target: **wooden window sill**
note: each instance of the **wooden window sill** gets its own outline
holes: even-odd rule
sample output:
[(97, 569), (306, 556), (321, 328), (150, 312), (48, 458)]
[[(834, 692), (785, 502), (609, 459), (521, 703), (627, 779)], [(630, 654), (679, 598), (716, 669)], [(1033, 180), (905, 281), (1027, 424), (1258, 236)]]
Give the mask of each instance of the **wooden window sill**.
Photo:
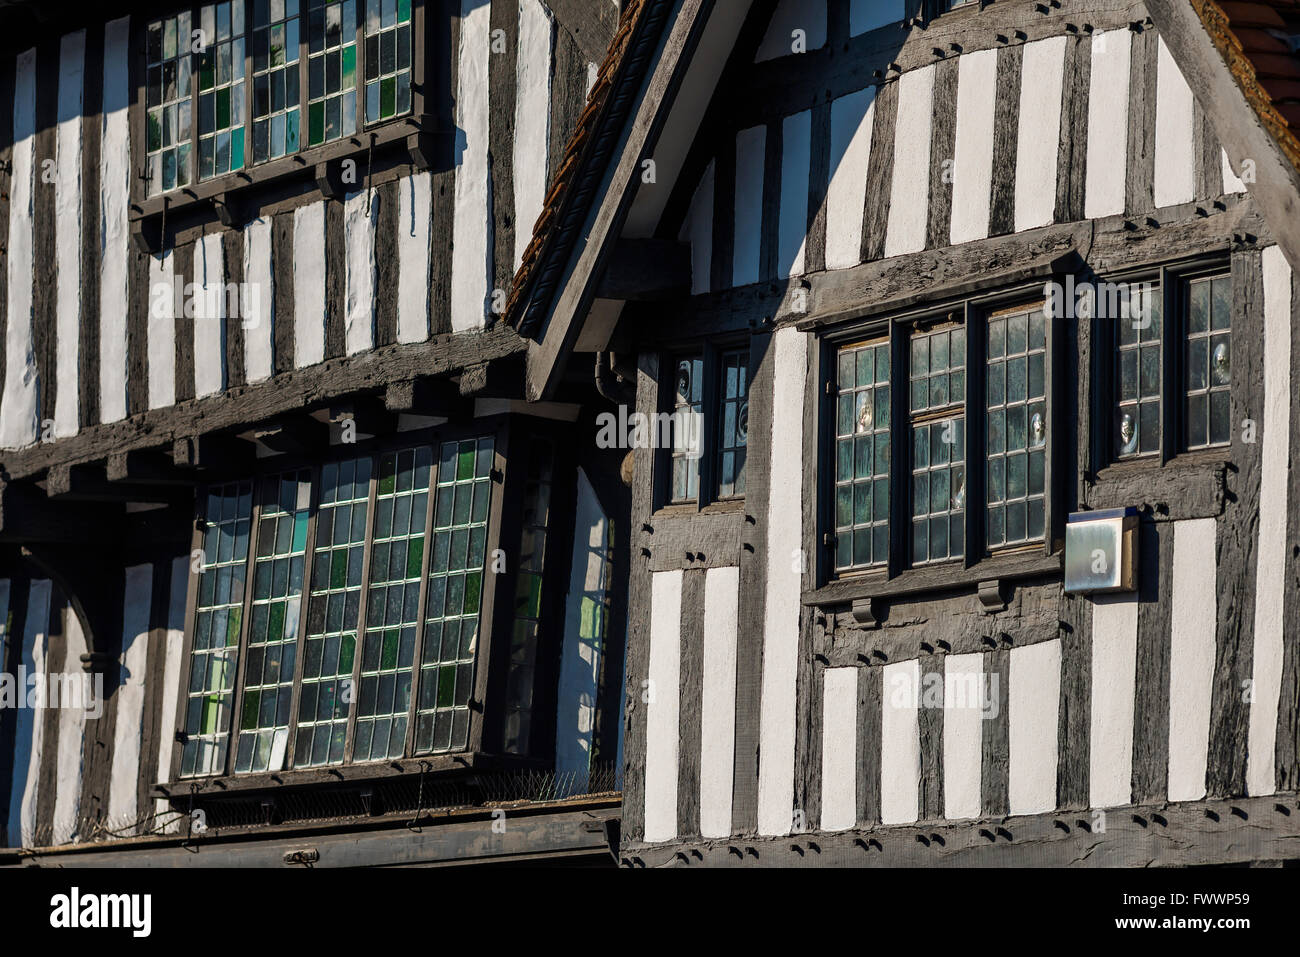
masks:
[(1012, 581), (1042, 577), (1060, 578), (1063, 573), (1063, 552), (1059, 550), (1049, 555), (1036, 550), (1017, 554), (986, 557), (970, 567), (954, 564), (907, 569), (890, 580), (882, 574), (861, 575), (832, 581), (819, 588), (805, 592), (801, 600), (804, 605), (823, 606), (846, 604), (856, 601), (913, 597), (952, 592), (977, 592), (982, 583), (994, 581)]
[(1212, 449), (1181, 454), (1163, 464), (1152, 460), (1126, 460), (1112, 464), (1098, 472), (1086, 486), (1085, 502), (1089, 509), (1094, 510), (1133, 506), (1159, 521), (1214, 517), (1222, 514), (1226, 497), (1226, 476), (1231, 464), (1226, 458), (1227, 449)]

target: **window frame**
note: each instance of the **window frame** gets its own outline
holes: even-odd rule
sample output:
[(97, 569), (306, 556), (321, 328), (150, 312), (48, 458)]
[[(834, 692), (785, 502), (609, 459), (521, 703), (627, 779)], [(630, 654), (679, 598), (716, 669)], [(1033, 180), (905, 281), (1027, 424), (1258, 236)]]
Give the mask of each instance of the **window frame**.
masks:
[[(702, 451), (698, 460), (697, 495), (692, 499), (674, 501), (672, 497), (673, 448), (656, 448), (654, 510), (677, 514), (713, 512), (742, 508), (746, 496), (744, 492), (724, 496), (720, 494), (719, 462), (721, 450), (719, 441), (722, 404), (725, 400), (722, 380), (724, 355), (736, 352), (745, 352), (746, 386), (744, 405), (749, 405), (755, 369), (753, 351), (749, 336), (723, 336), (716, 339), (677, 344), (661, 351), (657, 412), (671, 414), (675, 407), (677, 362), (683, 359), (700, 357), (702, 372), (701, 408), (703, 417), (701, 441)], [(748, 432), (746, 428), (746, 467), (749, 461)], [(650, 437), (652, 445), (660, 440), (656, 430)]]
[[(197, 489), (191, 556), (202, 547), (204, 508), (209, 487), (249, 479), (254, 487), (240, 629), (225, 757), (220, 769), (210, 773), (185, 775), (181, 774), (187, 699), (186, 687), (195, 638), (199, 572), (188, 575), (185, 626), (171, 765), (167, 785), (180, 786), (238, 781), (252, 787), (266, 779), (317, 779), (324, 775), (368, 776), (403, 761), (464, 762), (485, 751), (485, 723), (492, 722), (495, 703), (488, 688), (496, 666), (493, 632), (502, 601), (512, 594), (515, 579), (513, 562), (502, 575), (490, 572), (490, 557), (519, 530), (513, 522), (503, 522), (503, 513), (517, 505), (518, 492), (507, 468), (509, 439), (519, 426), (506, 414), (385, 435), (352, 443), (331, 445), (319, 455), (277, 455), (260, 461), (250, 474), (215, 474)], [(353, 761), (353, 746), (358, 713), (355, 699), (349, 713), (343, 761), (336, 764), (295, 766), (297, 711), (301, 699), (308, 602), (311, 594), (310, 563), (315, 551), (322, 467), (330, 463), (366, 456), (377, 459), (387, 452), (424, 446), (433, 448), (435, 464), (440, 443), (473, 438), (491, 438), (494, 444), (483, 575), (466, 746), (462, 749), (413, 753), (425, 622), (431, 548), (426, 545), (422, 559), (419, 607), (411, 668), (412, 680), (406, 735), (401, 756)], [(302, 469), (310, 470), (311, 498), (291, 698), (289, 727), (284, 766), (279, 770), (236, 772), (239, 716), (242, 710), (257, 546), (255, 533), (262, 504), (258, 489), (263, 479)], [(373, 470), (369, 489), (361, 589), (352, 677), (356, 683), (360, 673), (373, 546), (377, 470)], [(435, 497), (431, 483), (424, 537), (429, 542)]]
[[(151, 253), (168, 247), (180, 229), (219, 219), (226, 226), (237, 226), (259, 215), (262, 206), (303, 191), (296, 183), (307, 179), (322, 196), (339, 197), (348, 189), (365, 188), (366, 180), (396, 166), (417, 171), (450, 166), (453, 130), (449, 56), (430, 64), (430, 51), (449, 50), (451, 33), (450, 13), (434, 0), (411, 0), (411, 104), (409, 112), (370, 124), (365, 122), (365, 0), (358, 0), (356, 132), (315, 146), (309, 145), (309, 0), (300, 0), (299, 62), (300, 147), (297, 152), (253, 163), (253, 55), (251, 35), (246, 33), (244, 85), (245, 164), (241, 169), (198, 180), (198, 109), (192, 110), (191, 161), (194, 172), (188, 185), (150, 196), (147, 185), (147, 33), (149, 23), (190, 11), (195, 30), (203, 3), (197, 0), (189, 4), (157, 4), (141, 14), (131, 26), (128, 55), (131, 96), (128, 111), (131, 146), (130, 221), (136, 247)], [(344, 158), (357, 162), (358, 185), (342, 184), (338, 171)], [(192, 102), (198, 103), (198, 73), (192, 69)], [(245, 0), (249, 19), (253, 0)]]
[[(1063, 546), (1063, 477), (1057, 460), (1069, 451), (1059, 446), (1062, 404), (1054, 394), (1065, 380), (1060, 371), (1067, 340), (1056, 326), (1065, 320), (1058, 317), (1045, 321), (1045, 413), (1048, 431), (1045, 449), (1043, 538), (989, 549), (987, 542), (987, 411), (985, 386), (987, 375), (987, 318), (993, 313), (1016, 306), (1031, 309), (1043, 300), (1043, 281), (1064, 281), (1064, 275), (1051, 275), (1044, 279), (850, 320), (817, 330), (815, 381), (818, 385), (815, 470), (817, 560), (812, 586), (840, 592), (863, 585), (913, 590), (978, 573), (979, 578), (997, 579), (1007, 569), (1038, 566), (1057, 557)], [(918, 564), (912, 561), (912, 484), (911, 337), (918, 324), (956, 319), (965, 331), (965, 399), (960, 407), (964, 420), (966, 501), (964, 529), (965, 545), (961, 556)], [(881, 564), (836, 569), (836, 419), (838, 356), (841, 347), (887, 337), (890, 357), (890, 489), (888, 562)]]
[[(1171, 465), (1229, 460), (1231, 452), (1231, 420), (1228, 442), (1188, 449), (1184, 440), (1187, 392), (1187, 370), (1184, 356), (1188, 333), (1187, 288), (1192, 281), (1226, 277), (1229, 283), (1229, 299), (1233, 309), (1228, 332), (1231, 347), (1236, 304), (1231, 256), (1217, 253), (1158, 265), (1116, 272), (1097, 278), (1099, 282), (1124, 283), (1157, 282), (1162, 312), (1161, 349), (1160, 423), (1161, 433), (1158, 452), (1120, 456), (1116, 448), (1115, 435), (1120, 370), (1117, 359), (1120, 341), (1116, 323), (1105, 319), (1098, 340), (1102, 373), (1096, 377), (1101, 408), (1096, 410), (1094, 437), (1100, 469), (1156, 469)], [(1227, 389), (1231, 397), (1231, 377)]]

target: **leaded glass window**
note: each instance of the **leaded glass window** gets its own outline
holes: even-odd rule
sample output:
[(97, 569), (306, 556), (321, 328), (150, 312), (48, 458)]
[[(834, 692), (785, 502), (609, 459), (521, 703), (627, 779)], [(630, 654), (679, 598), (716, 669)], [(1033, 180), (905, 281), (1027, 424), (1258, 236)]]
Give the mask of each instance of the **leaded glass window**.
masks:
[(541, 616), (543, 571), (548, 535), (552, 483), (553, 449), (549, 441), (539, 438), (530, 443), (527, 484), (524, 497), (523, 532), (521, 539), (520, 566), (517, 578), (514, 627), (510, 648), (510, 663), (507, 678), (505, 733), (504, 749), (510, 753), (525, 753), (529, 747), (533, 706), (533, 692)]
[(356, 130), (356, 0), (306, 0), (310, 5), (309, 21), (308, 96), (309, 134), (308, 144), (314, 146), (353, 134)]
[(671, 470), (671, 502), (677, 504), (696, 500), (699, 494), (700, 464), (699, 448), (700, 422), (704, 399), (704, 361), (701, 355), (680, 357), (676, 363), (675, 390), (671, 423), (672, 439)]
[(1227, 275), (1193, 280), (1187, 286), (1187, 312), (1185, 370), (1185, 447), (1190, 450), (1228, 444), (1231, 439), (1230, 389), (1231, 385), (1231, 280)]
[(185, 739), (181, 759), (182, 775), (217, 773), (224, 768), (230, 730), (230, 717), (245, 598), (245, 580), (251, 523), (252, 482), (242, 482), (218, 486), (207, 493), (201, 554), (197, 556), (199, 576), (184, 724)]
[[(493, 455), (491, 438), (442, 443), (437, 474), (424, 639), (421, 658), (420, 691), (416, 722), (416, 749), (417, 753), (463, 749), (467, 739), (483, 583)], [(521, 566), (527, 562), (527, 530)]]
[(936, 329), (918, 331), (911, 336), (909, 369), (912, 454), (911, 465), (912, 562), (918, 565), (961, 556), (964, 551), (965, 463), (965, 329), (960, 326), (943, 326)]
[(279, 770), (286, 766), (290, 713), (295, 668), (311, 494), (310, 472), (304, 470), (263, 479), (260, 498), (250, 620), (245, 655), (239, 742), (235, 765), (236, 772)]
[(1135, 288), (1126, 298), (1128, 308), (1120, 310), (1120, 315), (1113, 318), (1117, 333), (1118, 370), (1117, 407), (1115, 427), (1116, 455), (1122, 458), (1160, 453), (1163, 435), (1162, 419), (1163, 415), (1162, 393), (1164, 381), (1163, 314), (1160, 286), (1147, 286), (1145, 290)]
[(881, 339), (840, 348), (837, 362), (835, 510), (836, 541), (835, 562), (839, 570), (883, 564), (888, 560), (889, 541), (890, 461), (890, 357), (888, 340)]
[(1046, 393), (1046, 319), (1041, 307), (996, 315), (988, 321), (986, 386), (987, 410), (987, 506), (986, 539), (989, 549), (1041, 539), (1044, 533), (1047, 424)]
[(749, 353), (747, 349), (724, 352), (721, 356), (717, 448), (717, 495), (719, 499), (741, 496), (745, 490), (745, 472), (748, 418), (748, 377)]
[(412, 51), (411, 0), (366, 0), (365, 43), (365, 87), (366, 123), (373, 123), (407, 113), (411, 107), (411, 73)]
[(299, 0), (253, 0), (254, 13), (252, 38), (253, 64), (253, 162), (259, 162), (297, 152), (300, 146), (300, 31)]
[(190, 157), (192, 138), (191, 42), (192, 24), (191, 12), (185, 11), (174, 16), (149, 23), (146, 30), (146, 173), (147, 195), (152, 196), (189, 184), (191, 173)]
[(371, 458), (365, 457), (324, 465), (322, 472), (301, 688), (294, 764), (305, 767), (343, 762), (348, 722), (351, 714), (352, 684), (368, 522), (369, 491), (371, 483)]
[(405, 745), (419, 607), (432, 452), (426, 447), (384, 454), (379, 461), (370, 570), (370, 582), (366, 600), (366, 628), (362, 648), (359, 695), (353, 759), (359, 761), (402, 756)]

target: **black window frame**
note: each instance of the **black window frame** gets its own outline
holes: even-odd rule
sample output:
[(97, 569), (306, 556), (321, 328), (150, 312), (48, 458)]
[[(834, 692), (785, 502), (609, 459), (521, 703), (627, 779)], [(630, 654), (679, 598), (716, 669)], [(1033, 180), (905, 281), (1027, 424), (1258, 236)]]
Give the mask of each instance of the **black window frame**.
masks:
[[(1062, 318), (1045, 319), (1046, 354), (1044, 363), (1047, 434), (1045, 443), (1044, 522), (1042, 538), (989, 549), (986, 536), (987, 409), (984, 390), (987, 367), (986, 329), (989, 315), (1007, 309), (1031, 309), (1044, 303), (1044, 284), (1040, 281), (951, 299), (923, 307), (897, 310), (819, 330), (817, 349), (819, 394), (815, 468), (817, 559), (813, 587), (828, 587), (837, 594), (857, 583), (908, 590), (971, 575), (996, 579), (1008, 568), (1034, 567), (1057, 556), (1063, 546), (1063, 474), (1057, 462), (1070, 454), (1062, 445), (1062, 408), (1073, 404), (1058, 394), (1068, 381), (1060, 369), (1068, 341), (1062, 335)], [(964, 550), (958, 557), (916, 565), (912, 560), (912, 445), (910, 399), (910, 344), (912, 330), (919, 324), (958, 321), (965, 331), (965, 399), (962, 406), (965, 440), (965, 499)], [(836, 567), (837, 525), (835, 516), (837, 365), (839, 350), (847, 345), (886, 338), (890, 348), (890, 383), (889, 558), (884, 565)]]
[[(309, 0), (299, 0), (300, 146), (297, 152), (253, 164), (253, 54), (251, 41), (245, 44), (244, 114), (246, 154), (249, 159), (243, 168), (199, 181), (197, 147), (199, 141), (197, 108), (192, 119), (193, 169), (188, 185), (150, 196), (147, 187), (147, 31), (150, 23), (190, 11), (193, 30), (198, 28), (201, 0), (188, 3), (157, 3), (142, 11), (131, 25), (129, 57), (131, 99), (128, 111), (131, 146), (130, 220), (133, 242), (143, 251), (156, 253), (171, 246), (184, 234), (215, 221), (230, 228), (257, 218), (264, 208), (307, 191), (335, 199), (351, 191), (364, 190), (373, 177), (390, 177), (395, 169), (416, 172), (454, 166), (454, 108), (451, 71), (452, 11), (436, 0), (411, 0), (411, 104), (408, 112), (372, 123), (365, 122), (365, 0), (357, 0), (356, 54), (357, 125), (354, 133), (314, 146), (309, 145)], [(355, 162), (355, 182), (342, 181), (344, 160)], [(191, 81), (193, 102), (198, 103), (197, 68)], [(247, 20), (251, 21), (253, 0), (245, 0)]]
[[(323, 775), (345, 774), (349, 778), (385, 774), (402, 761), (422, 761), (432, 765), (472, 762), (475, 756), (500, 751), (510, 628), (518, 571), (517, 556), (525, 480), (524, 469), (508, 469), (510, 444), (543, 432), (557, 447), (552, 471), (562, 509), (572, 486), (572, 441), (560, 424), (499, 414), (464, 422), (451, 422), (328, 447), (314, 455), (278, 455), (259, 460), (256, 469), (212, 476), (196, 495), (193, 550), (203, 548), (203, 513), (209, 487), (251, 480), (255, 498), (249, 514), (250, 529), (256, 529), (259, 503), (256, 490), (262, 479), (305, 468), (311, 472), (311, 509), (306, 542), (307, 569), (303, 581), (288, 739), (283, 767), (279, 770), (235, 772), (240, 717), (243, 701), (257, 544), (251, 531), (245, 563), (245, 591), (231, 696), (224, 763), (212, 772), (182, 774), (189, 674), (195, 639), (199, 576), (192, 568), (187, 586), (186, 623), (181, 652), (181, 678), (176, 703), (176, 734), (168, 785), (204, 787), (223, 780), (241, 788), (260, 786), (266, 780), (318, 780)], [(426, 623), (433, 525), (426, 522), (424, 553), (406, 737), (401, 756), (354, 761), (354, 736), (359, 710), (355, 702), (349, 710), (346, 750), (341, 764), (300, 765), (295, 762), (297, 712), (303, 684), (307, 603), (311, 595), (310, 560), (315, 553), (322, 470), (327, 464), (369, 455), (376, 463), (385, 453), (424, 446), (432, 447), (435, 464), (441, 442), (491, 437), (493, 447), (483, 580), (478, 621), (467, 742), (464, 748), (418, 752), (415, 747), (415, 718), (419, 711), (419, 682)], [(536, 650), (540, 664), (534, 676), (533, 708), (548, 716), (528, 753), (511, 756), (516, 763), (532, 767), (554, 757), (552, 731), (554, 626), (564, 607), (550, 596), (556, 575), (568, 568), (563, 559), (571, 545), (561, 524), (551, 547), (559, 559), (545, 563), (544, 615), (546, 642)], [(375, 530), (374, 504), (378, 475), (372, 468), (366, 531), (353, 677), (360, 673)], [(506, 556), (504, 572), (493, 574), (492, 563), (496, 554)], [(429, 509), (436, 507), (431, 483)]]
[[(722, 378), (724, 356), (738, 352), (745, 354), (746, 386), (743, 402), (747, 422), (754, 372), (754, 356), (748, 336), (727, 336), (708, 341), (677, 345), (662, 352), (657, 409), (660, 414), (672, 414), (675, 408), (677, 363), (684, 359), (700, 359), (703, 385), (700, 402), (702, 413), (701, 453), (698, 459), (697, 496), (675, 501), (672, 490), (673, 448), (656, 448), (656, 485), (654, 497), (656, 510), (666, 510), (676, 513), (695, 513), (742, 507), (745, 497), (745, 491), (723, 496), (720, 492), (720, 429), (725, 398)], [(655, 423), (648, 427), (650, 442), (659, 443), (662, 438)], [(746, 469), (748, 464), (748, 426), (746, 428)]]
[[(1188, 334), (1188, 287), (1191, 282), (1222, 278), (1229, 282), (1229, 302), (1233, 313), (1226, 331), (1231, 345), (1236, 308), (1236, 293), (1229, 255), (1215, 254), (1160, 265), (1112, 273), (1097, 279), (1097, 283), (1152, 283), (1158, 285), (1162, 316), (1160, 348), (1160, 438), (1156, 452), (1120, 454), (1116, 439), (1119, 420), (1120, 333), (1118, 323), (1130, 320), (1106, 318), (1099, 320), (1103, 332), (1098, 337), (1101, 373), (1097, 378), (1099, 402), (1094, 404), (1096, 447), (1101, 468), (1141, 469), (1229, 458), (1232, 444), (1231, 397), (1228, 440), (1192, 448), (1187, 444), (1185, 432), (1188, 381), (1185, 357)], [(1231, 374), (1225, 391), (1232, 396)]]

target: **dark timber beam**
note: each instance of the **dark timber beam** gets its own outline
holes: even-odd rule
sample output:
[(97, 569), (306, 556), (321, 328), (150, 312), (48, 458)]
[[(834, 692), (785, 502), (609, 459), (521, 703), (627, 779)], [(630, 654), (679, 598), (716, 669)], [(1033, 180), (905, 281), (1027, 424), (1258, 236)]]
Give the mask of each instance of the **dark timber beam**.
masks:
[(597, 298), (627, 301), (659, 301), (689, 294), (691, 282), (690, 245), (667, 240), (621, 238), (615, 243), (596, 292)]
[(119, 529), (114, 523), (119, 520), (115, 514), (105, 514), (105, 509), (80, 503), (54, 503), (36, 486), (25, 483), (13, 483), (0, 479), (0, 541), (22, 544), (41, 543), (91, 543), (92, 539), (101, 541), (114, 537)]
[(457, 385), (446, 379), (426, 377), (416, 377), (392, 381), (385, 387), (384, 406), (389, 412), (452, 417), (463, 404)]
[(364, 397), (348, 401), (332, 403), (329, 410), (329, 420), (332, 425), (342, 428), (350, 422), (358, 433), (374, 436), (389, 435), (396, 430), (397, 419), (395, 414), (386, 407), (383, 399), (375, 397)]
[(812, 832), (781, 838), (737, 837), (705, 843), (625, 844), (621, 849), (622, 866), (763, 867), (793, 866), (854, 867), (1126, 867), (1181, 866), (1300, 860), (1300, 801), (1294, 792), (1266, 797), (1111, 808), (1104, 811), (1104, 831), (1095, 823), (1100, 811), (1064, 811), (1030, 816), (885, 827), (829, 833)]
[(50, 499), (61, 499), (72, 501), (160, 503), (166, 504), (181, 503), (187, 496), (184, 490), (173, 487), (108, 481), (104, 467), (90, 464), (80, 465), (57, 465), (50, 468), (46, 481), (46, 492)]
[(194, 437), (178, 437), (173, 443), (172, 460), (177, 467), (191, 469), (228, 470), (241, 470), (252, 466), (255, 461), (254, 447), (249, 443), (227, 435), (202, 435)]
[[(1204, 107), (1219, 140), (1230, 157), (1234, 171), (1241, 173), (1243, 160), (1251, 160), (1255, 165), (1256, 182), (1247, 185), (1249, 193), (1255, 200), (1290, 263), (1300, 263), (1300, 173), (1268, 130), (1196, 12), (1205, 3), (1182, 0), (1148, 0), (1146, 7), (1200, 104)], [(1242, 56), (1225, 37), (1218, 37), (1234, 60)], [(1236, 70), (1250, 69), (1245, 63), (1237, 63)]]
[(139, 450), (111, 454), (106, 461), (106, 477), (109, 482), (124, 482), (155, 485), (181, 485), (192, 486), (195, 481), (194, 476), (178, 469), (169, 455), (158, 450)]
[(329, 446), (329, 430), (325, 424), (306, 415), (288, 417), (254, 427), (251, 432), (252, 437), (276, 454), (306, 455), (320, 452)]

